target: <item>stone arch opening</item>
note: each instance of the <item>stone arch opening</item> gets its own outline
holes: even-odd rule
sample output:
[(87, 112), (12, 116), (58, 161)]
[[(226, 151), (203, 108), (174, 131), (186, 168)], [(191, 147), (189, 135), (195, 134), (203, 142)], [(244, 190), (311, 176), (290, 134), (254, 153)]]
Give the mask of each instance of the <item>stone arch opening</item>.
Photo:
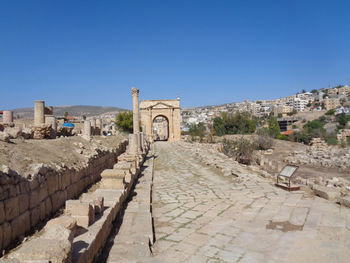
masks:
[(152, 123), (152, 133), (154, 137), (154, 141), (168, 141), (169, 137), (169, 121), (167, 117), (163, 115), (158, 115), (154, 117)]

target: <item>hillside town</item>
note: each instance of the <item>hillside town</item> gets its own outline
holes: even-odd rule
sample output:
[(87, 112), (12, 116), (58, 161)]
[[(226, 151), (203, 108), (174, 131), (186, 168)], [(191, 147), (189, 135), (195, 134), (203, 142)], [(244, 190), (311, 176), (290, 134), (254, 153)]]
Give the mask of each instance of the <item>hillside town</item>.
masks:
[(262, 100), (238, 102), (225, 104), (217, 106), (208, 106), (183, 109), (182, 114), (182, 119), (183, 129), (187, 130), (190, 125), (201, 123), (212, 124), (214, 118), (218, 116), (223, 112), (233, 113), (238, 111), (241, 112), (249, 112), (252, 116), (259, 117), (263, 117), (272, 113), (277, 117), (281, 118), (295, 115), (299, 113), (309, 113), (318, 112), (323, 110), (327, 111), (334, 110), (338, 113), (343, 113), (350, 114), (350, 86), (339, 85), (335, 87), (330, 87), (326, 89), (314, 90), (310, 92), (303, 91), (290, 96), (273, 100)]

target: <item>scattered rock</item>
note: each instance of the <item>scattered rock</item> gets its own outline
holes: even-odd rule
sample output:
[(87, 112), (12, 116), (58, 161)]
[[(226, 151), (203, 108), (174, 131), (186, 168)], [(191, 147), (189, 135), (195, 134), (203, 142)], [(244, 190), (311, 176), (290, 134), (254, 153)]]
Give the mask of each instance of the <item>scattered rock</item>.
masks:
[(340, 192), (334, 188), (327, 187), (319, 185), (314, 185), (313, 188), (314, 193), (319, 196), (323, 198), (331, 201), (335, 201), (339, 198), (340, 194)]
[(6, 142), (10, 142), (10, 135), (6, 132), (0, 131), (0, 141)]

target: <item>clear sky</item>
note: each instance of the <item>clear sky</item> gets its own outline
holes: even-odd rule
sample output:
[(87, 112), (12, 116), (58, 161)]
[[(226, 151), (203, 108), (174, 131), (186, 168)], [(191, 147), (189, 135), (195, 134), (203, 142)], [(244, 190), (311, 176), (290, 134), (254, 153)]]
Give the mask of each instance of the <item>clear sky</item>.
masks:
[(350, 77), (350, 1), (269, 0), (210, 0), (164, 0), (156, 1), (148, 0), (102, 1), (0, 0), (0, 109), (8, 109), (33, 106), (33, 100), (44, 99), (47, 105), (95, 105), (131, 108), (131, 87), (135, 86), (140, 89), (140, 99), (166, 99), (180, 97), (182, 107), (220, 104), (238, 101), (276, 98), (293, 94), (298, 91), (325, 88), (329, 85), (348, 84)]

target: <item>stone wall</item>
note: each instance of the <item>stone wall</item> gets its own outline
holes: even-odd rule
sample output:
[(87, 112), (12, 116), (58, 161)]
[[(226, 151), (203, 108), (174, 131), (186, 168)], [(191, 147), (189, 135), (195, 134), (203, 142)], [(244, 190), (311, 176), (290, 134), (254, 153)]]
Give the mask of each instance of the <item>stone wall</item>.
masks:
[(116, 162), (119, 155), (125, 151), (127, 143), (126, 139), (115, 149), (111, 151), (97, 151), (95, 155), (91, 157), (85, 167), (81, 168), (58, 167), (54, 169), (48, 166), (41, 164), (37, 165), (33, 171), (25, 175), (20, 175), (7, 167), (0, 167), (0, 252), (23, 238), (25, 234), (37, 227), (39, 223), (48, 219), (64, 205), (66, 200), (75, 198), (79, 195), (88, 187), (100, 179), (100, 175), (103, 170), (107, 168), (112, 168)]

